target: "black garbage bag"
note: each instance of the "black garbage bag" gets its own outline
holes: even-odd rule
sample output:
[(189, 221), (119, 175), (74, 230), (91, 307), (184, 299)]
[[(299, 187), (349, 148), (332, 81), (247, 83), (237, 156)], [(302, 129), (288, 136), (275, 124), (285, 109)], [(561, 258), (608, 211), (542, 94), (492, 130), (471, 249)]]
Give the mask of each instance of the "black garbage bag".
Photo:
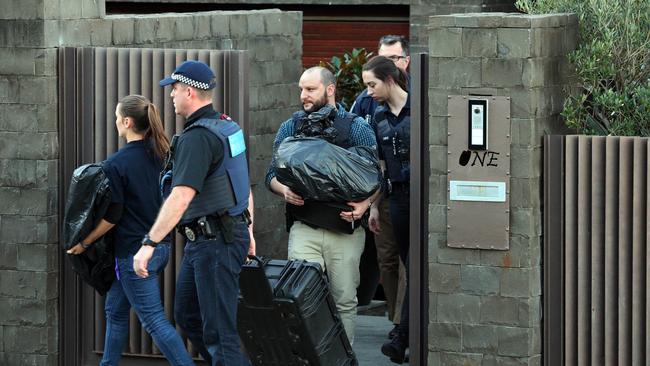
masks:
[(328, 202), (356, 202), (364, 200), (371, 196), (380, 186), (380, 171), (375, 149), (363, 146), (352, 147), (345, 149), (319, 138), (307, 137), (288, 137), (280, 145), (275, 154), (275, 168), (278, 181), (286, 185), (305, 199)]
[[(63, 249), (68, 250), (85, 238), (98, 224), (107, 212), (111, 199), (108, 179), (102, 169), (101, 164), (87, 164), (76, 169), (73, 173), (66, 202), (63, 226)], [(109, 290), (114, 278), (114, 257), (113, 242), (110, 232), (97, 240), (83, 253), (79, 255), (67, 255), (72, 265), (72, 269), (86, 282), (94, 288), (99, 294), (103, 295)]]

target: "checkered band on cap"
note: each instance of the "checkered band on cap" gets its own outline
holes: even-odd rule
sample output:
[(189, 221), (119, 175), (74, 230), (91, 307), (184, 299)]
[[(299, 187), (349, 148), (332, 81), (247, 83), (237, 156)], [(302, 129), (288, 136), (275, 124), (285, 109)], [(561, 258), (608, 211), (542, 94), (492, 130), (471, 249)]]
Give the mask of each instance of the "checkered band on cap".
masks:
[(183, 75), (173, 73), (172, 75), (171, 73), (171, 78), (178, 81), (196, 88), (204, 90), (209, 90), (210, 88), (210, 84), (194, 80), (187, 77)]

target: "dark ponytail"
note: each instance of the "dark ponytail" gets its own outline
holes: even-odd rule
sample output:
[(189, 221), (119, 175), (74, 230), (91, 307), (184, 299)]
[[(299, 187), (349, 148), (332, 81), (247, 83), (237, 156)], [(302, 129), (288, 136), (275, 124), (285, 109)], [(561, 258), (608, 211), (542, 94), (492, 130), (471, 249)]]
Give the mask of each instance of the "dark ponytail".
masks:
[(391, 59), (383, 56), (375, 56), (368, 61), (363, 67), (363, 71), (370, 71), (374, 74), (376, 78), (386, 83), (390, 80), (404, 90), (408, 92), (408, 76), (405, 71), (397, 67)]
[(169, 150), (170, 143), (164, 131), (164, 128), (158, 110), (153, 103), (143, 96), (139, 95), (129, 95), (119, 100), (119, 112), (122, 117), (131, 117), (134, 121), (134, 131), (144, 135), (144, 139), (152, 141), (155, 154), (160, 160), (164, 159)]

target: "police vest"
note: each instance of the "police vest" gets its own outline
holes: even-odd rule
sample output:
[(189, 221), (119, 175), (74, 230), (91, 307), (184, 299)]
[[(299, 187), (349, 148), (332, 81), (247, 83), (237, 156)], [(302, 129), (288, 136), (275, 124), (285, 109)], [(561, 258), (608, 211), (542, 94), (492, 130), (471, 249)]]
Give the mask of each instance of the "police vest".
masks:
[(229, 118), (225, 119), (223, 115), (221, 120), (205, 119), (200, 119), (185, 129), (183, 133), (195, 128), (205, 128), (217, 137), (221, 142), (224, 148), (224, 155), (223, 162), (205, 178), (203, 189), (196, 195), (183, 215), (181, 222), (186, 223), (200, 217), (215, 214), (219, 216), (226, 214), (232, 216), (241, 215), (248, 206), (249, 188), (249, 179), (243, 132), (236, 123)]
[[(351, 143), (349, 139), (349, 134), (352, 122), (357, 116), (351, 113), (345, 113), (345, 117), (338, 116), (334, 119), (333, 124), (334, 127), (337, 131), (337, 135), (334, 144), (347, 149), (347, 148), (351, 147)], [(292, 119), (294, 127), (294, 135), (298, 133), (301, 129), (303, 123), (307, 114), (303, 111), (299, 111), (292, 114)]]
[(403, 182), (408, 183), (410, 178), (410, 116), (407, 116), (400, 122), (396, 126), (392, 126), (388, 119), (387, 115), (388, 111), (387, 107), (382, 105), (376, 109), (374, 118), (376, 122), (376, 128), (378, 143), (383, 151), (386, 164), (386, 173), (391, 182)]
[[(344, 203), (329, 203), (306, 200), (304, 206), (297, 206), (286, 203), (286, 209), (287, 231), (289, 231), (294, 221), (298, 220), (311, 227), (320, 228), (346, 234), (352, 234), (357, 227), (361, 225), (361, 220), (357, 220), (352, 224), (340, 218), (339, 214), (342, 210), (351, 209)], [(333, 126), (337, 130), (337, 134), (334, 144), (346, 149), (352, 146), (349, 136), (352, 123), (357, 116), (351, 113), (345, 113), (345, 117), (337, 116), (333, 122)], [(294, 125), (294, 135), (298, 133), (306, 115), (305, 111), (300, 111), (293, 114), (292, 118)]]

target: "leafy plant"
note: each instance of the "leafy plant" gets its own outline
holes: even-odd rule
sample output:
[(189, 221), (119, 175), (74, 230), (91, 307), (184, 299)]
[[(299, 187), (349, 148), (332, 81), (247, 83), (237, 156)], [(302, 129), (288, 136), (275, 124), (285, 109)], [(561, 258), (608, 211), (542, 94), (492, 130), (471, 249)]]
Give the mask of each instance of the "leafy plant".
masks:
[(349, 53), (344, 53), (341, 57), (335, 56), (328, 62), (321, 61), (319, 65), (328, 69), (334, 74), (337, 83), (336, 90), (336, 95), (337, 101), (341, 103), (346, 109), (350, 108), (356, 97), (365, 87), (361, 77), (363, 65), (371, 58), (373, 52), (367, 52), (364, 47), (359, 49), (355, 48)]
[(574, 67), (580, 92), (572, 95), (566, 100), (562, 114), (568, 126), (574, 128), (583, 133), (596, 134), (631, 135), (650, 136), (650, 0), (516, 0), (516, 6), (523, 12), (534, 14), (566, 12), (576, 13), (579, 19), (580, 35), (580, 42), (577, 49), (569, 55), (569, 60)]

